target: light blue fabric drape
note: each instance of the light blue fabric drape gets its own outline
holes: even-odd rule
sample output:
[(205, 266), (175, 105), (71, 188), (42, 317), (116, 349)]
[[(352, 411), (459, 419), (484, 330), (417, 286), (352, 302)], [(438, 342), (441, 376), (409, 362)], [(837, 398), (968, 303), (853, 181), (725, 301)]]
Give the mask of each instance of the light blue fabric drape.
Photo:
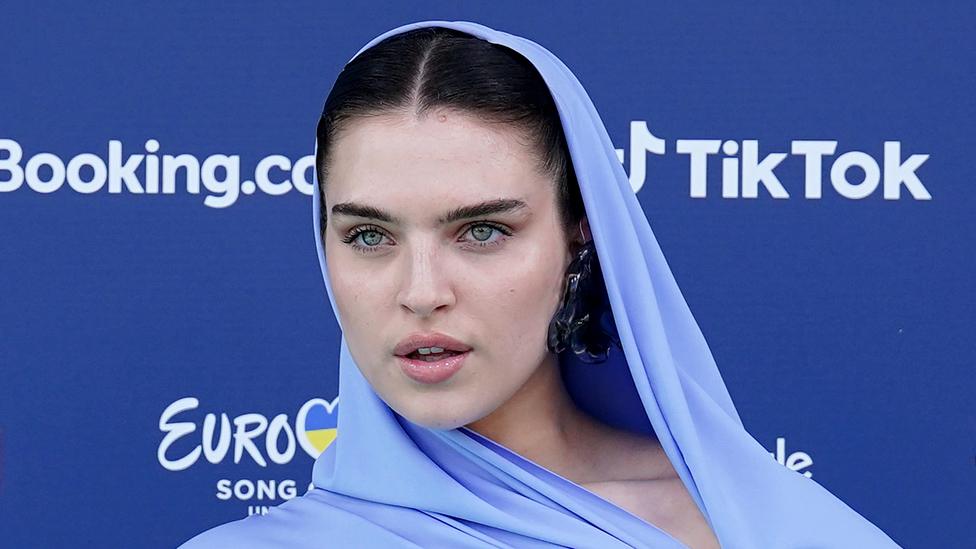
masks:
[[(420, 27), (437, 26), (456, 29), (515, 50), (529, 60), (545, 79), (558, 107), (603, 272), (623, 352), (616, 348), (607, 364), (585, 365), (561, 356), (566, 383), (587, 411), (613, 424), (656, 435), (678, 473), (725, 548), (897, 548), (890, 538), (814, 481), (782, 466), (744, 429), (706, 343), (674, 279), (595, 108), (573, 73), (549, 51), (528, 40), (469, 22), (431, 21), (402, 26), (373, 39), (363, 50), (390, 36)], [(659, 528), (466, 428), (438, 432), (411, 423), (392, 411), (374, 392), (358, 370), (343, 340), (340, 355), (338, 439), (314, 462), (313, 491), (272, 509), (268, 515), (250, 517), (215, 528), (191, 540), (184, 547), (472, 547), (679, 548), (685, 546)], [(336, 311), (319, 234), (319, 200), (313, 196), (313, 219), (318, 256), (331, 303)]]

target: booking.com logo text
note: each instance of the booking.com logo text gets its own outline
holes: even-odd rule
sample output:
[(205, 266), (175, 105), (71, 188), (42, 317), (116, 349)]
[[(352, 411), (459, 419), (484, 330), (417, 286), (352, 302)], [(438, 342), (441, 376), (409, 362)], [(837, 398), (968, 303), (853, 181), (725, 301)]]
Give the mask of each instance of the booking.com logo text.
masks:
[(294, 189), (311, 197), (313, 190), (314, 155), (304, 156), (295, 161), (283, 155), (271, 155), (261, 158), (256, 164), (252, 179), (241, 180), (241, 161), (239, 155), (212, 154), (202, 159), (190, 154), (158, 155), (160, 144), (156, 139), (147, 139), (140, 153), (124, 155), (122, 141), (109, 140), (106, 158), (92, 153), (78, 154), (66, 162), (56, 154), (43, 152), (30, 156), (22, 166), (24, 152), (18, 141), (0, 138), (0, 192), (13, 192), (25, 184), (35, 192), (46, 194), (58, 191), (66, 184), (77, 193), (94, 194), (106, 188), (109, 194), (176, 194), (179, 180), (183, 182), (181, 192), (200, 195), (202, 187), (206, 191), (205, 206), (223, 209), (234, 204), (242, 194), (249, 195), (258, 191), (271, 196), (283, 195)]

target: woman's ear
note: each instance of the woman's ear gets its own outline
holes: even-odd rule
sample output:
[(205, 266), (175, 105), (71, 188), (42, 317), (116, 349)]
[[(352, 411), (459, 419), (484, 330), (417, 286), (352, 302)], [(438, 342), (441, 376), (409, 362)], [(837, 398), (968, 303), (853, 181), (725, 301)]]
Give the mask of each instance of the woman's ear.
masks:
[(587, 216), (583, 216), (580, 221), (579, 226), (579, 232), (582, 239), (580, 243), (584, 244), (592, 240), (592, 236), (588, 222)]
[(580, 248), (592, 239), (587, 218), (585, 216), (580, 219), (578, 224), (570, 229), (569, 242), (569, 250), (571, 255), (575, 255)]

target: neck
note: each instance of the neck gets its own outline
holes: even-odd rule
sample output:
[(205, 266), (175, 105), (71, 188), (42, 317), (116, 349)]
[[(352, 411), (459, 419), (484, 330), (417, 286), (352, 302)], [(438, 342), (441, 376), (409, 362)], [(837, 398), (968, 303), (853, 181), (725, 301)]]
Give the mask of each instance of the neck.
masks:
[(556, 357), (550, 354), (529, 379), (509, 400), (486, 417), (467, 425), (471, 429), (528, 459), (569, 479), (579, 481), (586, 480), (593, 465), (587, 458), (587, 448), (592, 448), (589, 442), (595, 434), (595, 421), (580, 410), (569, 395), (562, 380)]

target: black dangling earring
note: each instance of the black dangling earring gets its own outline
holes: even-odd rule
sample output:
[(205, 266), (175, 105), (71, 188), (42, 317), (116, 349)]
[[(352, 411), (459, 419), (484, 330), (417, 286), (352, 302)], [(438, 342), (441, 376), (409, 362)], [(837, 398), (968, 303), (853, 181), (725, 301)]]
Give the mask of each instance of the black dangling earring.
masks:
[(565, 290), (561, 303), (549, 325), (547, 346), (550, 351), (558, 354), (568, 348), (582, 361), (588, 363), (599, 363), (607, 360), (612, 345), (620, 346), (612, 316), (595, 246), (591, 239), (581, 247), (567, 269)]

